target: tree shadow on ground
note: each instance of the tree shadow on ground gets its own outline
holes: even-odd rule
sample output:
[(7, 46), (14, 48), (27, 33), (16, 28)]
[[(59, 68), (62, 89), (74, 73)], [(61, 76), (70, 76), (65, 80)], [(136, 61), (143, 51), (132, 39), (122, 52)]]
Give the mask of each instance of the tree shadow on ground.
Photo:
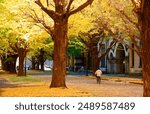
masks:
[(0, 79), (0, 96), (2, 96), (2, 93), (5, 91), (4, 88), (15, 88), (28, 87), (37, 87), (41, 85), (35, 85), (37, 84), (31, 85), (27, 85), (27, 83), (17, 83), (19, 84), (15, 83), (11, 83), (10, 81), (4, 79)]
[(5, 92), (1, 89), (4, 88), (11, 88), (18, 87), (18, 84), (12, 84), (8, 81), (4, 79), (0, 79), (0, 97), (2, 94), (2, 92)]

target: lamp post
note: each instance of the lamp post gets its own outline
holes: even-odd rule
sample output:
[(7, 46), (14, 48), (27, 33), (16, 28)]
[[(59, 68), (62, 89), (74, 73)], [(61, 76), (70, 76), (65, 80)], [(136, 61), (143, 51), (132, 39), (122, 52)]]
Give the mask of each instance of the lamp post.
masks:
[(26, 71), (27, 73), (26, 68), (26, 51), (25, 53), (25, 68), (24, 66), (25, 72), (25, 77), (26, 75)]

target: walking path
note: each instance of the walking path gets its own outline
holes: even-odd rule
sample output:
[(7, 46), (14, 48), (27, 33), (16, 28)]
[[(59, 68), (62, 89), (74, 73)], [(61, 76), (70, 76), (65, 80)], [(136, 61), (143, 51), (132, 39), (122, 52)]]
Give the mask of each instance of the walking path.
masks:
[(82, 78), (84, 79), (77, 79), (76, 82), (74, 78), (74, 80), (70, 80), (70, 85), (74, 85), (81, 89), (82, 90), (89, 92), (93, 94), (93, 96), (121, 96), (121, 97), (124, 96), (142, 96), (142, 94), (143, 90), (142, 85), (127, 83), (129, 82), (123, 82), (121, 81), (117, 82), (114, 80), (102, 80), (101, 84), (100, 85), (96, 84), (96, 80), (94, 79), (88, 79)]
[[(44, 81), (35, 83), (27, 82), (20, 83), (12, 82), (8, 81), (7, 76), (3, 75), (0, 75), (0, 96), (83, 96), (104, 97), (142, 97), (143, 92), (143, 88), (141, 79), (131, 78), (111, 78), (103, 77), (101, 84), (96, 84), (96, 79), (92, 77), (82, 76), (67, 76), (67, 80), (66, 82), (67, 86), (69, 89), (60, 88), (56, 89), (50, 89), (49, 86), (51, 80), (51, 76), (49, 75), (45, 75), (39, 74), (41, 75), (34, 75), (35, 78), (40, 78)], [(130, 82), (135, 82), (136, 80), (136, 83), (139, 82), (139, 84), (135, 84)]]

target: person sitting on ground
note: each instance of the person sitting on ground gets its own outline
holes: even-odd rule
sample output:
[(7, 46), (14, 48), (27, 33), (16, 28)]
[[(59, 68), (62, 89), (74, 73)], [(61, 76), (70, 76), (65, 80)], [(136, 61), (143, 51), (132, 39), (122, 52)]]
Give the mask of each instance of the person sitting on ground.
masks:
[(95, 75), (97, 80), (97, 84), (100, 84), (101, 82), (101, 78), (102, 72), (99, 68), (97, 71), (96, 69)]

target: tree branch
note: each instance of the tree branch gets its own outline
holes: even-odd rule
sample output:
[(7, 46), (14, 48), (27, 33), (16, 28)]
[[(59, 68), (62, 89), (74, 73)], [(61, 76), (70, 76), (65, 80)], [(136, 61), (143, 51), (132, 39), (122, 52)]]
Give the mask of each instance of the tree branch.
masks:
[(53, 19), (57, 18), (56, 17), (56, 15), (55, 11), (51, 10), (50, 10), (45, 7), (44, 6), (41, 2), (40, 0), (35, 0), (35, 3), (48, 15)]
[(11, 49), (15, 52), (18, 52), (18, 48), (17, 43), (13, 44), (9, 41), (11, 40), (8, 40), (9, 45)]
[[(113, 40), (110, 45), (106, 50), (105, 53), (102, 54), (99, 58), (100, 60), (104, 58), (109, 52), (112, 48), (112, 47), (116, 45), (117, 41), (118, 40), (114, 39)], [(100, 50), (99, 51), (100, 53)]]
[(70, 9), (71, 6), (74, 0), (70, 0), (67, 7), (67, 13), (69, 13)]
[[(136, 26), (139, 31), (140, 29), (139, 24), (133, 21), (125, 12), (121, 10), (116, 7), (113, 7), (122, 15), (131, 23)], [(122, 18), (123, 18), (123, 17), (122, 16)]]
[[(45, 19), (43, 13), (42, 14), (42, 19), (38, 16), (35, 10), (30, 8), (30, 14), (23, 11), (22, 12), (30, 18), (32, 18), (34, 22), (38, 23), (40, 23), (35, 25), (38, 26), (43, 29), (49, 34), (53, 37), (53, 27), (46, 24)], [(38, 25), (40, 24), (43, 26)], [(31, 11), (32, 11), (32, 12), (31, 13)]]
[[(124, 20), (125, 24), (125, 27), (127, 31), (128, 35), (131, 39), (134, 44), (134, 45), (136, 49), (134, 49), (138, 54), (139, 56), (140, 54), (139, 55), (140, 52), (140, 46), (138, 44), (138, 40), (140, 43), (140, 39), (134, 34), (136, 33), (131, 33), (131, 31), (127, 25), (125, 21)], [(138, 28), (139, 32), (141, 31), (139, 30)]]
[(135, 7), (136, 7), (136, 3), (135, 0), (131, 0), (131, 1), (134, 6)]
[(49, 4), (49, 0), (46, 0), (47, 6), (48, 8)]
[(69, 16), (74, 14), (80, 11), (89, 5), (91, 5), (94, 0), (87, 0), (86, 2), (81, 5), (77, 8), (69, 12)]

